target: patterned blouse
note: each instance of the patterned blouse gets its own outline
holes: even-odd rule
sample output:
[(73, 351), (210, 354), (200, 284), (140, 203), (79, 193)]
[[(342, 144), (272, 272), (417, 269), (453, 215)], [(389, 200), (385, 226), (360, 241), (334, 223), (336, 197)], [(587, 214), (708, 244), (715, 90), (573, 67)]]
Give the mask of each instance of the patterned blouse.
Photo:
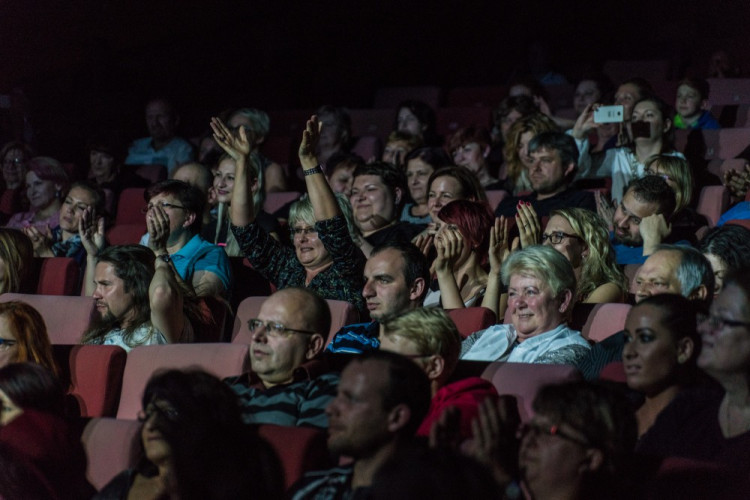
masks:
[(329, 219), (316, 222), (315, 228), (321, 241), (333, 260), (333, 264), (318, 274), (306, 285), (306, 270), (297, 258), (294, 248), (282, 244), (270, 236), (255, 222), (243, 227), (231, 225), (231, 229), (245, 256), (256, 270), (269, 280), (279, 289), (290, 287), (306, 287), (318, 293), (322, 298), (349, 302), (354, 305), (361, 314), (367, 314), (362, 291), (364, 284), (363, 274), (366, 259), (361, 251), (351, 240), (344, 217), (339, 215)]

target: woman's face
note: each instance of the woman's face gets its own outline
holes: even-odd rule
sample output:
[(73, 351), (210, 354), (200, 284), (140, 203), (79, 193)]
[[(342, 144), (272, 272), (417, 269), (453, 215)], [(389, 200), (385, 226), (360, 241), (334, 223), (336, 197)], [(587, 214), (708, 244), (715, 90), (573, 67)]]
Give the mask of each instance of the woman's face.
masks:
[(402, 107), (399, 111), (397, 117), (397, 130), (410, 133), (410, 134), (421, 137), (425, 127), (419, 120), (417, 116), (407, 107)]
[(517, 109), (512, 109), (506, 116), (501, 119), (500, 127), (503, 141), (507, 141), (509, 131), (512, 125), (523, 116)]
[(23, 410), (19, 407), (8, 397), (4, 391), (0, 390), (0, 426), (4, 426), (8, 424), (23, 413)]
[(324, 246), (313, 226), (307, 224), (303, 221), (296, 221), (292, 227), (292, 238), (297, 258), (304, 267), (310, 269), (317, 269), (330, 263), (332, 260), (330, 255)]
[(33, 171), (29, 171), (26, 175), (27, 195), (30, 205), (33, 209), (38, 210), (45, 208), (50, 205), (51, 202), (54, 201), (56, 192), (59, 187), (52, 181), (40, 179)]
[(16, 149), (10, 149), (2, 160), (2, 173), (6, 184), (9, 189), (14, 189), (20, 186), (23, 182), (25, 177), (28, 160), (22, 150)]
[(332, 190), (336, 193), (341, 193), (350, 198), (353, 184), (353, 176), (354, 166), (348, 166), (345, 164), (339, 164), (342, 166), (337, 166), (328, 180)]
[(437, 215), (441, 208), (450, 202), (455, 200), (464, 199), (464, 194), (461, 186), (458, 180), (451, 176), (441, 176), (434, 179), (430, 187), (428, 195), (428, 209), (433, 222), (439, 224), (439, 219)]
[(574, 94), (574, 108), (577, 114), (582, 113), (586, 106), (600, 101), (601, 95), (597, 83), (592, 80), (582, 80), (577, 87)]
[(357, 225), (364, 231), (380, 229), (395, 220), (397, 216), (397, 210), (396, 206), (398, 202), (394, 197), (389, 187), (385, 185), (380, 176), (376, 175), (360, 175), (355, 178), (352, 190), (351, 203)]
[(90, 174), (99, 182), (104, 182), (110, 180), (116, 173), (116, 167), (114, 157), (107, 153), (95, 150), (90, 150)]
[(524, 167), (529, 168), (533, 165), (533, 161), (529, 154), (528, 150), (528, 146), (534, 135), (534, 131), (528, 131), (521, 134), (518, 140), (517, 149), (519, 157)]
[(427, 184), (430, 176), (434, 171), (433, 167), (419, 158), (414, 158), (408, 162), (406, 170), (407, 182), (411, 197), (419, 205), (427, 203)]
[(170, 460), (172, 455), (170, 446), (160, 429), (172, 422), (178, 417), (177, 413), (168, 402), (161, 400), (150, 402), (145, 409), (140, 412), (139, 418), (143, 423), (141, 430), (141, 437), (146, 458), (155, 465), (159, 466), (165, 464)]
[(709, 253), (704, 255), (710, 263), (714, 273), (715, 283), (714, 295), (716, 298), (723, 288), (723, 283), (727, 273), (728, 267), (722, 258), (714, 254)]
[(18, 347), (16, 343), (17, 340), (14, 334), (6, 314), (0, 315), (0, 339), (11, 342), (0, 344), (0, 368), (14, 362), (18, 362)]
[(231, 201), (235, 176), (236, 164), (234, 160), (230, 158), (225, 158), (219, 165), (214, 174), (213, 187), (217, 197), (217, 201), (221, 203), (230, 203)]
[[(486, 164), (484, 155), (485, 153), (479, 143), (471, 142), (462, 145), (455, 149), (452, 154), (455, 164), (466, 168), (476, 174), (484, 168)], [(488, 154), (489, 149), (485, 150)]]
[(550, 236), (556, 233), (563, 233), (567, 235), (574, 235), (578, 236), (568, 221), (563, 217), (559, 215), (555, 215), (550, 218), (543, 233), (548, 236), (544, 244), (552, 247), (566, 257), (574, 269), (579, 269), (583, 264), (584, 259), (588, 256), (588, 248), (582, 239), (567, 236), (563, 236), (561, 242), (554, 245)]
[(630, 119), (635, 104), (641, 97), (640, 91), (636, 85), (628, 83), (619, 86), (615, 95), (615, 105), (622, 105), (624, 109), (623, 114), (626, 121)]
[(512, 323), (517, 331), (520, 341), (528, 338), (554, 329), (563, 322), (564, 314), (570, 302), (570, 297), (563, 304), (554, 297), (548, 286), (539, 279), (531, 275), (513, 274), (510, 278), (508, 290), (508, 307), (511, 311)]
[(82, 214), (85, 209), (94, 205), (95, 201), (95, 196), (90, 190), (77, 186), (70, 190), (63, 202), (60, 210), (59, 223), (61, 229), (69, 233), (73, 233), (77, 234), (79, 230), (79, 222)]
[[(674, 339), (679, 333), (686, 334), (688, 332), (671, 332), (662, 324), (663, 314), (657, 307), (646, 305), (633, 307), (625, 320), (625, 343), (623, 351), (623, 360), (628, 386), (632, 389), (650, 396), (655, 396), (676, 383), (676, 376), (679, 365), (687, 361), (692, 353), (692, 342), (685, 336), (679, 342)], [(689, 353), (685, 350), (689, 343)]]
[(323, 124), (320, 134), (319, 141), (319, 147), (326, 148), (332, 148), (340, 144), (341, 136), (341, 131), (334, 115), (327, 113), (323, 113), (318, 116), (319, 122)]
[[(725, 323), (718, 326), (712, 326), (710, 320), (698, 325), (698, 330), (701, 335), (702, 341), (701, 353), (698, 359), (698, 366), (711, 375), (726, 374), (739, 374), (746, 375), (750, 367), (750, 327), (745, 325), (731, 326)], [(712, 317), (722, 320), (750, 323), (750, 318), (747, 314), (749, 299), (740, 288), (733, 284), (728, 284), (712, 303), (710, 313)]]
[[(654, 140), (659, 139), (668, 131), (671, 126), (671, 122), (664, 117), (656, 104), (651, 101), (640, 101), (633, 109), (631, 122), (647, 122), (650, 126), (650, 135), (647, 139)], [(640, 138), (634, 138), (637, 140)]]

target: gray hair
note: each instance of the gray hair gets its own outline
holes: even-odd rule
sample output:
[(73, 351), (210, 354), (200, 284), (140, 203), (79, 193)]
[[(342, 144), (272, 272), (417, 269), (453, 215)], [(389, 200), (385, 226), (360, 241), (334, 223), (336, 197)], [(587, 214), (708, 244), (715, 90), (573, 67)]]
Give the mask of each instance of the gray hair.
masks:
[(570, 290), (574, 298), (576, 291), (576, 278), (572, 266), (565, 256), (551, 247), (540, 245), (533, 245), (511, 254), (502, 266), (502, 278), (504, 286), (508, 286), (512, 275), (521, 275), (535, 277), (547, 285), (557, 299), (561, 299), (566, 290)]
[(670, 251), (680, 253), (680, 262), (676, 271), (676, 277), (680, 283), (681, 293), (684, 297), (689, 298), (692, 293), (702, 285), (706, 286), (708, 292), (707, 297), (709, 302), (713, 296), (713, 291), (715, 286), (714, 273), (711, 264), (702, 253), (693, 247), (667, 244), (662, 244), (657, 246), (654, 252), (663, 251)]

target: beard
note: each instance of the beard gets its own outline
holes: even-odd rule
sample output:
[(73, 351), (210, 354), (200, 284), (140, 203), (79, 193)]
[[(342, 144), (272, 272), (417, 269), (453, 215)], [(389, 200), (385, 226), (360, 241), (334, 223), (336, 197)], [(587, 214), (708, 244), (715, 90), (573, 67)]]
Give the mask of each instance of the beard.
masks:
[(616, 231), (613, 234), (613, 238), (614, 242), (628, 246), (634, 247), (643, 246), (643, 240), (640, 234), (636, 237), (631, 236), (630, 234), (625, 234), (627, 235), (619, 237)]

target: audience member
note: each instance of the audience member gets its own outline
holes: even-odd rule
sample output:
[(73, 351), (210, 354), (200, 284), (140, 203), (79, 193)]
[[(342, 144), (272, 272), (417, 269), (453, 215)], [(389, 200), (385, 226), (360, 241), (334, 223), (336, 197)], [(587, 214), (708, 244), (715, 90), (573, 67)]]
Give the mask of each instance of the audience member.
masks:
[(536, 113), (522, 118), (517, 121), (510, 128), (504, 148), (504, 154), (507, 173), (504, 189), (516, 195), (532, 190), (527, 170), (533, 163), (528, 151), (528, 145), (535, 136), (543, 132), (560, 130), (556, 124), (546, 116), (540, 113)]
[(493, 122), (495, 126), (492, 131), (493, 142), (502, 144), (506, 142), (512, 125), (522, 118), (539, 112), (539, 108), (530, 96), (522, 95), (505, 97), (493, 112)]
[(29, 238), (20, 230), (4, 228), (0, 228), (0, 293), (35, 293), (37, 284), (31, 282), (31, 271), (33, 267), (33, 245)]
[(319, 132), (319, 139), (314, 153), (318, 160), (321, 166), (327, 166), (330, 159), (335, 154), (349, 151), (352, 136), (351, 131), (351, 119), (348, 113), (344, 108), (327, 105), (319, 107), (316, 112), (319, 122), (323, 124), (322, 128)]
[(353, 173), (357, 166), (365, 164), (364, 159), (355, 154), (349, 153), (338, 153), (330, 157), (327, 165), (326, 176), (332, 190), (336, 193), (340, 193), (344, 195), (348, 198), (350, 197), (353, 183)]
[(5, 446), (17, 463), (21, 463), (38, 476), (39, 481), (48, 492), (48, 498), (71, 499), (90, 498), (94, 491), (86, 479), (86, 457), (78, 434), (71, 423), (66, 419), (64, 390), (56, 376), (42, 365), (35, 363), (14, 363), (0, 369), (0, 445)]
[(335, 395), (339, 375), (327, 372), (327, 364), (319, 359), (329, 334), (331, 319), (328, 304), (314, 292), (304, 288), (286, 288), (275, 293), (263, 302), (257, 317), (247, 321), (250, 332), (250, 372), (224, 380), (239, 397), (243, 420), (247, 424), (265, 423), (278, 425), (326, 428), (329, 424), (324, 410)]
[(709, 107), (709, 91), (710, 87), (707, 81), (703, 79), (691, 78), (686, 78), (679, 82), (677, 90), (675, 108), (677, 112), (674, 118), (674, 125), (676, 129), (689, 129), (712, 130), (719, 129), (720, 125), (711, 114)]
[(533, 190), (530, 194), (503, 198), (495, 212), (496, 216), (514, 216), (519, 204), (531, 205), (540, 217), (547, 217), (552, 210), (573, 207), (578, 207), (596, 211), (596, 204), (593, 193), (572, 188), (571, 184), (578, 168), (578, 150), (574, 140), (564, 133), (552, 131), (536, 134), (528, 144), (528, 154), (530, 162), (525, 171), (529, 178), (530, 185)]
[(26, 194), (29, 201), (29, 211), (15, 213), (5, 226), (11, 228), (20, 229), (33, 225), (41, 229), (57, 227), (59, 220), (59, 213), (61, 206), (61, 194), (66, 192), (69, 184), (68, 177), (60, 162), (52, 158), (46, 157), (35, 157), (30, 160), (29, 166), (26, 176)]
[(714, 297), (721, 292), (726, 277), (735, 274), (739, 269), (750, 266), (750, 231), (742, 226), (734, 225), (725, 225), (710, 229), (706, 232), (699, 244), (699, 249), (710, 263), (714, 273), (715, 286), (713, 291)]
[(429, 191), (427, 205), (433, 226), (427, 229), (431, 233), (437, 230), (439, 222), (438, 213), (447, 204), (456, 200), (466, 200), (478, 202), (486, 202), (487, 198), (484, 190), (475, 176), (465, 168), (453, 166), (448, 166), (438, 169), (430, 175), (428, 182)]
[(407, 184), (411, 200), (405, 204), (401, 214), (400, 221), (416, 224), (428, 224), (432, 222), (428, 204), (429, 179), (435, 170), (452, 165), (452, 161), (442, 148), (423, 147), (410, 151), (405, 158)]
[(80, 266), (85, 263), (86, 252), (82, 244), (79, 233), (79, 222), (83, 211), (90, 207), (95, 216), (106, 217), (104, 192), (96, 185), (87, 181), (80, 181), (73, 184), (64, 199), (59, 214), (59, 224), (53, 230), (48, 227), (41, 230), (34, 226), (29, 226), (24, 229), (25, 234), (30, 238), (34, 248), (34, 255), (38, 257), (72, 257)]
[(646, 176), (630, 182), (622, 198), (619, 202), (612, 218), (614, 228), (612, 239), (618, 265), (643, 263), (659, 244), (676, 241), (671, 236), (668, 220), (675, 208), (675, 192), (671, 189), (663, 178), (658, 176)]
[(225, 252), (218, 246), (206, 241), (200, 236), (203, 210), (206, 199), (199, 189), (184, 182), (170, 179), (150, 186), (144, 193), (144, 198), (148, 204), (144, 212), (149, 233), (148, 246), (160, 260), (165, 261), (185, 283), (192, 287), (197, 296), (218, 296), (229, 292), (231, 283), (229, 261)]
[[(208, 167), (201, 163), (195, 162), (190, 162), (181, 165), (174, 169), (170, 178), (176, 180), (182, 181), (197, 188), (206, 196), (207, 202), (204, 207), (202, 218), (204, 229), (212, 220), (211, 213), (212, 205), (209, 193), (213, 187), (214, 179), (214, 174)], [(143, 238), (140, 244), (148, 245), (148, 240), (143, 241)], [(144, 237), (148, 238), (148, 232)]]
[(397, 114), (393, 125), (394, 130), (405, 132), (421, 137), (423, 145), (429, 147), (435, 147), (440, 146), (440, 141), (436, 132), (436, 119), (434, 110), (427, 104), (421, 101), (415, 100), (407, 100), (400, 103), (397, 107)]
[(359, 353), (379, 348), (384, 323), (422, 305), (429, 280), (429, 266), (425, 257), (417, 247), (410, 243), (390, 242), (374, 249), (364, 268), (364, 286), (362, 292), (372, 322), (346, 325), (337, 332), (332, 342), (328, 345), (327, 350), (339, 353)]
[(287, 191), (286, 177), (282, 166), (268, 158), (258, 151), (268, 135), (270, 128), (270, 119), (265, 111), (251, 108), (240, 108), (229, 114), (226, 123), (229, 129), (235, 133), (242, 127), (246, 130), (247, 136), (251, 141), (251, 157), (259, 172), (258, 178), (263, 180), (262, 187), (265, 193)]
[(750, 291), (750, 270), (745, 268), (726, 279), (722, 292), (712, 303), (709, 315), (699, 315), (697, 323), (702, 342), (701, 351), (697, 362), (699, 367), (719, 383), (720, 389), (710, 389), (683, 391), (662, 413), (649, 432), (639, 441), (639, 451), (643, 453), (682, 457), (715, 462), (736, 470), (746, 478), (750, 469), (750, 404), (747, 397), (749, 391), (747, 374), (750, 369)]
[(0, 151), (0, 161), (2, 161), (2, 176), (4, 184), (4, 188), (0, 197), (0, 223), (4, 225), (11, 215), (28, 210), (28, 202), (25, 191), (25, 180), (29, 162), (34, 156), (33, 152), (29, 146), (21, 142), (13, 141), (5, 144)]
[[(680, 295), (699, 304), (699, 307), (705, 307), (712, 301), (714, 284), (713, 272), (709, 263), (696, 249), (684, 246), (668, 245), (661, 245), (640, 267), (632, 284), (632, 291), (635, 296), (635, 302), (639, 303), (650, 296), (667, 293)], [(603, 367), (612, 362), (621, 360), (625, 338), (624, 332), (620, 331), (595, 344), (588, 356), (578, 363), (578, 367), (586, 379), (591, 380), (597, 378)]]
[(580, 115), (588, 105), (601, 102), (606, 95), (612, 92), (613, 88), (613, 84), (606, 75), (600, 74), (586, 76), (579, 81), (576, 87), (573, 98), (573, 107), (576, 114)]
[(353, 464), (328, 470), (308, 473), (291, 489), (290, 497), (295, 500), (310, 498), (366, 498), (374, 476), (383, 464), (401, 449), (409, 444), (427, 413), (430, 405), (430, 384), (428, 378), (417, 365), (407, 358), (391, 352), (376, 351), (351, 361), (342, 373), (337, 395), (326, 410), (329, 418), (328, 449), (333, 454), (353, 458)]
[(148, 102), (145, 109), (145, 116), (149, 137), (138, 139), (134, 141), (129, 149), (125, 164), (130, 165), (153, 164), (164, 165), (171, 173), (177, 165), (194, 160), (194, 147), (186, 140), (177, 136), (177, 129), (180, 119), (173, 103), (164, 98), (159, 97)]
[(191, 371), (168, 370), (152, 376), (145, 388), (142, 399), (142, 409), (137, 416), (142, 425), (137, 437), (140, 457), (135, 467), (124, 471), (113, 478), (94, 498), (100, 500), (115, 498), (170, 498), (223, 500), (231, 498), (276, 499), (282, 497), (283, 485), (281, 466), (270, 445), (258, 436), (254, 428), (243, 425), (234, 394), (215, 377), (199, 370)]
[(694, 383), (697, 375), (696, 359), (700, 350), (700, 340), (696, 328), (696, 316), (699, 305), (678, 294), (664, 293), (648, 297), (634, 306), (628, 314), (624, 328), (625, 342), (622, 355), (628, 387), (644, 396), (644, 400), (636, 412), (639, 436), (646, 434), (661, 413), (682, 390)]
[(727, 51), (723, 50), (717, 50), (711, 54), (709, 61), (708, 78), (736, 78), (742, 76), (742, 73), (740, 68), (734, 61)]
[(503, 262), (501, 275), (504, 285), (508, 287), (508, 306), (511, 320), (510, 324), (499, 324), (473, 334), (463, 341), (460, 358), (470, 360), (565, 364), (575, 364), (588, 353), (590, 346), (578, 331), (570, 329), (566, 323), (575, 301), (576, 281), (574, 272), (570, 263), (563, 255), (549, 247), (534, 245), (512, 254)]
[(51, 345), (44, 320), (38, 311), (26, 303), (17, 301), (0, 302), (0, 367), (13, 363), (33, 362), (43, 366), (53, 373), (58, 372), (53, 358)]
[(461, 347), (461, 336), (447, 313), (438, 308), (417, 308), (390, 320), (385, 324), (380, 346), (381, 350), (395, 352), (414, 361), (425, 373), (430, 381), (432, 393), (432, 401), (429, 412), (417, 431), (417, 435), (428, 437), (432, 426), (441, 416), (444, 410), (450, 407), (455, 408), (460, 414), (460, 435), (462, 439), (468, 439), (472, 437), (471, 426), (472, 420), (477, 417), (478, 405), (487, 398), (497, 399), (497, 391), (491, 383), (478, 377), (469, 377), (450, 383), (449, 380), (457, 364)]
[(489, 165), (487, 159), (490, 152), (490, 148), (491, 142), (489, 134), (484, 128), (472, 127), (459, 128), (451, 137), (448, 142), (448, 150), (452, 155), (454, 163), (458, 166), (466, 168), (476, 176), (482, 186), (485, 190), (498, 189), (502, 189), (502, 183), (499, 183), (497, 179), (491, 176), (489, 172)]
[(256, 269), (279, 288), (294, 286), (307, 287), (319, 294), (322, 298), (348, 301), (364, 313), (365, 307), (359, 291), (362, 281), (361, 274), (364, 264), (364, 257), (353, 241), (344, 215), (324, 176), (314, 153), (323, 127), (314, 115), (306, 125), (299, 151), (299, 156), (310, 200), (298, 202), (290, 212), (290, 227), (292, 232), (294, 248), (294, 258), (290, 248), (283, 246), (262, 229), (255, 221), (255, 208), (249, 197), (249, 187), (254, 181), (247, 171), (247, 160), (250, 147), (242, 128), (239, 136), (234, 135), (217, 119), (212, 121), (217, 143), (235, 157), (236, 169), (231, 208), (231, 228), (242, 251)]
[(112, 131), (94, 135), (88, 142), (89, 166), (88, 179), (102, 189), (110, 191), (111, 202), (107, 206), (111, 208), (112, 214), (116, 213), (117, 202), (122, 191), (127, 188), (144, 188), (151, 184), (148, 180), (136, 174), (134, 168), (129, 166), (122, 168), (127, 154), (127, 146), (119, 132)]
[(422, 142), (421, 135), (411, 133), (406, 131), (394, 130), (389, 134), (382, 154), (381, 161), (393, 164), (399, 167), (405, 167), (405, 158), (407, 154), (414, 150), (422, 147)]

